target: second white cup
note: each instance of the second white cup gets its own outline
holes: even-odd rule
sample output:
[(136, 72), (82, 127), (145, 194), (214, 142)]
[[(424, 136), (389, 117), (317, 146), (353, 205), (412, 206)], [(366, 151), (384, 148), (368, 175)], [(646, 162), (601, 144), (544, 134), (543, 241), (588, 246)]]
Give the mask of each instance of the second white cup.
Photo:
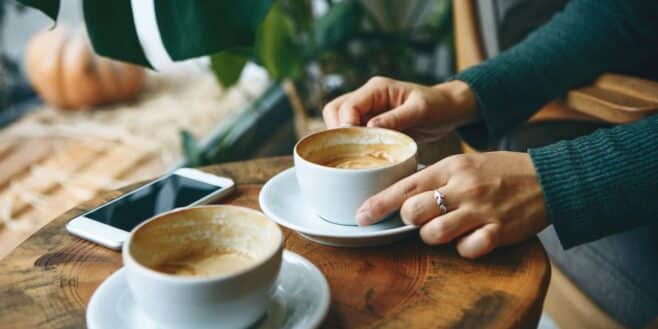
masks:
[[(199, 329), (222, 328), (245, 328), (263, 316), (274, 293), (282, 258), (283, 234), (276, 224), (257, 211), (241, 207), (222, 205), (186, 208), (172, 211), (153, 218), (134, 229), (123, 248), (123, 259), (129, 288), (139, 308), (161, 328), (184, 328)], [(225, 259), (220, 263), (213, 257), (213, 253), (230, 257), (233, 253), (251, 256), (249, 263), (236, 262), (236, 257)]]
[[(370, 197), (403, 178), (415, 172), (417, 167), (417, 145), (411, 137), (396, 131), (378, 128), (350, 127), (327, 130), (312, 134), (305, 137), (297, 143), (294, 149), (294, 162), (297, 181), (304, 199), (315, 213), (325, 220), (342, 225), (356, 225), (356, 212), (363, 202)], [(381, 144), (396, 145), (397, 152), (390, 157), (391, 163), (370, 168), (347, 169), (328, 166), (313, 161), (316, 154), (324, 152), (332, 153), (339, 153), (343, 150), (357, 153), (370, 147), (374, 150)], [(330, 156), (339, 157), (341, 154), (329, 154)], [(354, 151), (353, 145), (358, 146), (358, 150)]]

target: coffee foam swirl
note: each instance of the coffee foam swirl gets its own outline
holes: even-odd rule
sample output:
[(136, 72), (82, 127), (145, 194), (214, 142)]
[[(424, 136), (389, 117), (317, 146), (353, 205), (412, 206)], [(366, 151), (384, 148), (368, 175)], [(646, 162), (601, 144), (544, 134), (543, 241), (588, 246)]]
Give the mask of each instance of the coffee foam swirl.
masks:
[(358, 169), (383, 167), (404, 161), (416, 152), (416, 145), (411, 138), (403, 134), (390, 130), (374, 128), (353, 127), (328, 130), (308, 136), (296, 146), (296, 152), (303, 158), (308, 161), (325, 166), (344, 169)]
[(162, 273), (185, 276), (222, 276), (244, 270), (267, 258), (281, 243), (283, 236), (276, 225), (259, 212), (238, 207), (223, 205), (181, 209), (161, 216), (167, 218), (148, 222), (135, 232), (130, 245), (130, 253), (137, 262), (146, 267)]
[(348, 169), (353, 169), (374, 168), (387, 166), (404, 160), (406, 148), (402, 145), (392, 144), (345, 144), (341, 145), (334, 145), (325, 149), (317, 151), (308, 155), (306, 160), (322, 165), (330, 167)]
[(173, 257), (164, 259), (160, 262), (152, 266), (155, 271), (171, 274), (186, 276), (201, 276), (224, 275), (240, 271), (250, 267), (257, 262), (257, 258), (239, 250), (231, 249), (210, 250), (202, 249), (200, 250), (195, 250)]

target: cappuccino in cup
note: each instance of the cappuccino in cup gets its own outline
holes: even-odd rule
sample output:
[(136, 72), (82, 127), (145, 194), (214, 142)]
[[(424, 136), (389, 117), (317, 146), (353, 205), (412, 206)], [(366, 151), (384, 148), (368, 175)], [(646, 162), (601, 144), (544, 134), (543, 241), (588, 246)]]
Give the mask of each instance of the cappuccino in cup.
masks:
[(154, 271), (175, 275), (206, 277), (216, 275), (225, 275), (241, 271), (253, 265), (257, 262), (256, 258), (240, 251), (228, 249), (220, 249), (218, 250), (199, 250), (181, 255), (176, 255), (168, 259), (163, 260), (153, 266)]
[(136, 227), (123, 247), (123, 257), (127, 280), (133, 297), (141, 310), (161, 327), (170, 328), (216, 328), (220, 322), (222, 328), (244, 328), (256, 321), (264, 315), (276, 288), (275, 283), (280, 268), (283, 246), (283, 235), (276, 224), (257, 211), (241, 207), (223, 205), (183, 208), (159, 215)]
[(325, 149), (311, 153), (306, 156), (307, 160), (318, 164), (334, 168), (353, 169), (373, 168), (382, 167), (394, 164), (403, 160), (404, 156), (408, 154), (408, 148), (406, 145), (377, 143), (379, 144), (343, 144), (330, 146)]
[(298, 142), (294, 150), (295, 172), (300, 189), (310, 208), (323, 219), (334, 223), (346, 225), (356, 225), (356, 211), (365, 200), (399, 180), (415, 172), (417, 165), (417, 144), (408, 136), (396, 131), (381, 128), (349, 127), (328, 130), (308, 135)]

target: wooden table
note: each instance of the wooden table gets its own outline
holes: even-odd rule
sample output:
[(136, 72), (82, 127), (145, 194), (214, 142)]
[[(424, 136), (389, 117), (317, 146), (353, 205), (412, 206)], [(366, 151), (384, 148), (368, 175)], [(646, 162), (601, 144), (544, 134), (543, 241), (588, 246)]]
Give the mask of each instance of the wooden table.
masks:
[[(422, 244), (417, 236), (388, 246), (358, 249), (327, 247), (306, 240), (290, 230), (285, 230), (286, 248), (306, 257), (321, 269), (329, 281), (332, 297), (330, 312), (324, 324), (325, 328), (528, 328), (536, 327), (550, 275), (549, 266), (544, 250), (536, 239), (518, 246), (497, 251), (476, 261), (461, 259), (451, 245), (431, 248)], [(0, 328), (85, 328), (85, 307), (94, 291), (105, 278), (122, 266), (120, 254), (69, 235), (64, 228), (68, 220), (122, 193), (117, 191), (89, 201), (63, 214), (32, 236), (0, 262)], [(233, 177), (238, 184), (237, 192), (224, 202), (258, 209), (257, 195), (262, 184), (275, 174), (292, 165), (291, 157), (281, 157), (226, 164), (205, 168), (209, 172)]]

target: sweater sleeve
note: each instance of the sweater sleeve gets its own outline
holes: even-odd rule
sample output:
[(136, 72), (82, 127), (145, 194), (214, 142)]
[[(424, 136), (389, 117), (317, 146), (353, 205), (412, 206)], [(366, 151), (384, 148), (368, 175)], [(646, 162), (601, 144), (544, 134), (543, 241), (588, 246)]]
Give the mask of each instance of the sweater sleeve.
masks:
[(593, 134), (529, 151), (538, 174), (550, 219), (564, 248), (570, 247), (615, 233), (621, 232), (646, 223), (658, 221), (658, 114), (641, 121), (628, 125), (599, 130)]
[(573, 88), (591, 82), (599, 75), (605, 72), (615, 72), (638, 73), (632, 69), (645, 69), (658, 54), (658, 0), (573, 0), (546, 24), (529, 35), (524, 41), (489, 60), (459, 73), (454, 79), (465, 81), (475, 93), (481, 118), (479, 122), (460, 128), (458, 132), (470, 144), (476, 147), (485, 146), (488, 140), (500, 137), (528, 119), (542, 106)]

